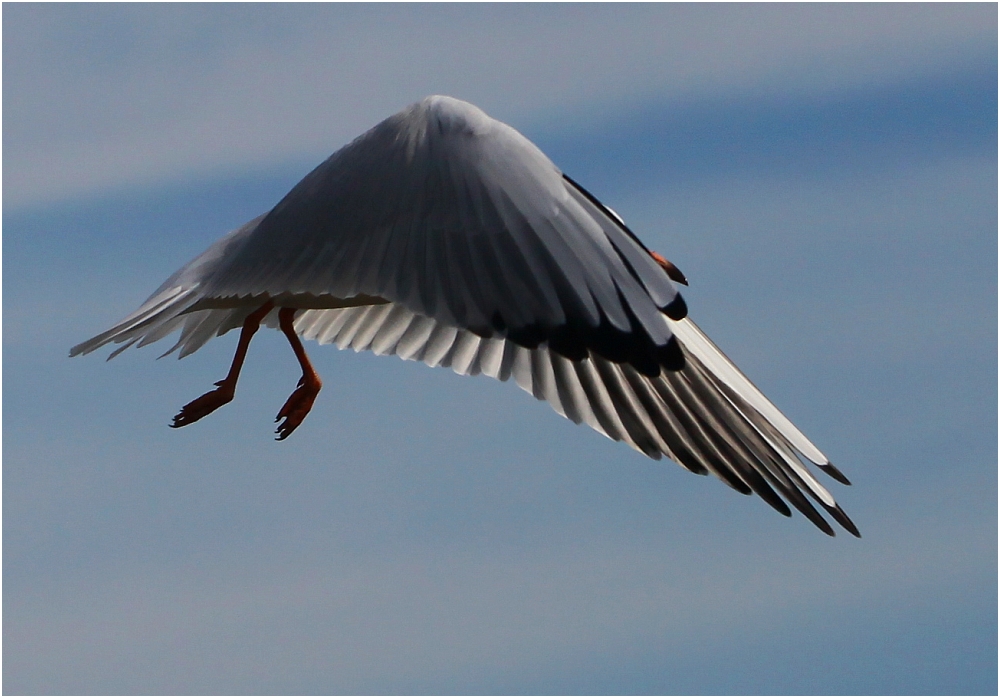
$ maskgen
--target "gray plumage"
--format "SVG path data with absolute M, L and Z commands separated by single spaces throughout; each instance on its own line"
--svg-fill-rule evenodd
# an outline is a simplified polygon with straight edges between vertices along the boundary
M 789 502 L 829 535 L 834 533 L 809 498 L 856 536 L 858 531 L 804 463 L 808 459 L 842 482 L 847 480 L 805 436 L 781 414 L 685 315 L 686 309 L 674 283 L 617 215 L 567 177 L 521 134 L 470 105 L 448 97 L 430 97 L 387 119 L 346 146 L 309 174 L 271 211 L 227 235 L 167 280 L 138 310 L 111 329 L 71 349 L 71 355 L 86 354 L 108 343 L 143 346 L 180 330 L 179 338 L 167 353 L 191 354 L 212 338 L 242 325 L 247 316 L 271 299 L 277 307 L 264 318 L 264 325 L 277 326 L 278 307 L 298 308 L 293 329 L 304 338 L 451 368 L 458 373 L 513 381 L 560 414 L 656 459 L 666 455 L 697 474 L 712 473 L 742 493 L 755 492 L 786 516 Z

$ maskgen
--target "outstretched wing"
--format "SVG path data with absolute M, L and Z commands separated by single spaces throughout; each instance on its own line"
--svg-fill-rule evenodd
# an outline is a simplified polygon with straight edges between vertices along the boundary
M 686 312 L 675 287 L 623 225 L 560 172 L 542 152 L 519 133 L 468 104 L 445 97 L 431 97 L 390 118 L 346 146 L 309 174 L 262 220 L 245 244 L 204 280 L 204 295 L 217 299 L 250 296 L 300 294 L 349 298 L 360 294 L 382 298 L 447 325 L 468 329 L 479 337 L 505 337 L 529 349 L 544 342 L 564 357 L 582 359 L 592 350 L 613 361 L 628 361 L 644 374 L 658 375 L 660 365 L 678 367 L 680 358 L 660 309 L 679 319 Z
M 808 459 L 842 482 L 847 480 L 686 317 L 686 307 L 672 282 L 619 218 L 561 172 L 527 138 L 469 105 L 450 98 L 431 97 L 393 116 L 339 151 L 300 182 L 272 211 L 228 235 L 165 282 L 142 307 L 112 329 L 72 349 L 71 354 L 86 353 L 110 342 L 145 345 L 181 328 L 175 348 L 184 357 L 213 337 L 236 327 L 268 297 L 281 305 L 302 308 L 295 325 L 305 337 L 449 367 L 462 374 L 484 373 L 504 381 L 513 377 L 521 388 L 550 403 L 557 412 L 655 458 L 667 455 L 694 473 L 712 473 L 743 494 L 755 492 L 786 516 L 789 502 L 829 535 L 834 533 L 807 496 L 856 536 L 858 530 L 805 465 Z M 264 322 L 276 325 L 274 312 Z
M 332 310 L 305 310 L 297 317 L 295 327 L 306 339 L 424 362 L 429 365 L 450 367 L 461 375 L 484 374 L 503 381 L 513 378 L 522 389 L 549 403 L 556 412 L 658 460 L 664 454 L 695 474 L 711 473 L 743 494 L 756 493 L 783 515 L 791 515 L 786 500 L 830 536 L 834 532 L 809 498 L 855 536 L 860 532 L 804 462 L 810 460 L 842 483 L 850 484 L 828 459 L 788 420 L 690 320 L 668 321 L 685 354 L 686 365 L 679 371 L 664 371 L 657 377 L 644 376 L 628 364 L 615 364 L 594 353 L 582 360 L 572 361 L 544 346 L 528 349 L 501 338 L 485 338 L 416 314 L 399 304 Z
M 109 343 L 123 344 L 109 356 L 109 360 L 134 344 L 141 347 L 162 339 L 178 329 L 182 330 L 180 339 L 167 353 L 182 349 L 180 356 L 186 356 L 202 346 L 209 340 L 241 325 L 248 314 L 256 309 L 261 303 L 233 303 L 229 307 L 210 310 L 196 310 L 205 299 L 204 282 L 218 265 L 242 246 L 252 234 L 263 217 L 261 216 L 222 237 L 201 254 L 172 275 L 136 310 L 108 330 L 70 349 L 70 356 L 87 354 Z

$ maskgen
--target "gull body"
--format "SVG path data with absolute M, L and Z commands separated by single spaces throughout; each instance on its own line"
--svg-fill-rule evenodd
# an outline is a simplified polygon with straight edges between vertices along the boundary
M 743 374 L 689 318 L 677 285 L 687 281 L 672 263 L 645 247 L 620 217 L 566 175 L 521 134 L 469 104 L 450 97 L 430 96 L 385 120 L 331 156 L 296 185 L 272 210 L 229 233 L 163 283 L 139 309 L 105 332 L 73 348 L 70 355 L 85 354 L 109 343 L 122 344 L 109 358 L 133 345 L 144 346 L 181 331 L 168 353 L 191 354 L 214 337 L 240 327 L 240 339 L 230 372 L 217 388 L 184 406 L 171 426 L 188 426 L 231 400 L 250 340 L 261 324 L 279 328 L 289 340 L 304 372 L 297 388 L 278 414 L 278 439 L 286 438 L 304 419 L 321 387 L 299 337 L 451 368 L 458 373 L 510 380 L 566 417 L 659 460 L 664 454 L 695 474 L 713 474 L 742 494 L 756 493 L 781 513 L 791 515 L 786 500 L 829 535 L 834 532 L 813 502 L 855 536 L 858 530 L 807 466 L 808 461 L 847 485 L 847 479 Z

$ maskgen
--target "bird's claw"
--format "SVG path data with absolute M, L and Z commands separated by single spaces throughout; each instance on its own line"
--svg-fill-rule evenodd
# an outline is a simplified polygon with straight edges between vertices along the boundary
M 224 387 L 225 380 L 214 383 L 220 387 L 199 397 L 182 407 L 179 413 L 173 417 L 173 422 L 169 425 L 174 429 L 194 423 L 232 400 L 234 395 L 234 391 Z
M 318 380 L 306 380 L 304 376 L 299 382 L 296 389 L 281 408 L 274 422 L 284 421 L 279 424 L 275 432 L 279 441 L 286 439 L 304 420 L 310 411 L 319 392 L 322 387 Z

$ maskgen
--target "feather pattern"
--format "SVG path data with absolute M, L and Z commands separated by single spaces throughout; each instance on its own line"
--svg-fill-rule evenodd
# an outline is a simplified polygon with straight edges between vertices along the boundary
M 514 383 L 564 416 L 657 460 L 666 455 L 693 473 L 714 475 L 743 494 L 755 493 L 782 514 L 790 515 L 789 503 L 825 532 L 834 533 L 813 502 L 855 536 L 857 529 L 805 464 L 808 460 L 842 482 L 847 479 L 686 316 L 686 307 L 673 282 L 619 216 L 564 174 L 521 134 L 468 104 L 446 97 L 431 97 L 386 120 L 330 157 L 308 175 L 273 209 L 227 235 L 173 275 L 134 312 L 107 331 L 72 348 L 71 355 L 87 354 L 109 343 L 120 344 L 109 359 L 132 345 L 145 346 L 180 330 L 176 343 L 166 352 L 187 356 L 211 339 L 240 326 L 269 300 L 276 306 L 261 321 L 269 327 L 279 327 L 279 308 L 296 308 L 295 332 L 317 342 L 446 367 L 462 375 L 484 375 Z
M 652 458 L 669 457 L 698 475 L 711 473 L 744 494 L 756 493 L 783 515 L 791 514 L 782 496 L 824 531 L 833 532 L 806 496 L 812 498 L 850 532 L 858 536 L 857 529 L 803 462 L 803 457 L 820 466 L 828 464 L 826 457 L 793 426 L 767 399 L 713 344 L 706 354 L 705 334 L 690 320 L 668 321 L 681 342 L 688 363 L 679 371 L 663 371 L 659 377 L 645 376 L 627 364 L 615 364 L 593 353 L 586 360 L 572 361 L 542 346 L 530 350 L 508 340 L 481 338 L 470 331 L 447 327 L 399 306 L 363 308 L 301 311 L 294 324 L 303 337 L 352 349 L 422 361 L 430 366 L 448 366 L 461 375 L 484 374 L 503 381 L 513 376 L 518 386 L 575 423 L 584 423 L 613 440 L 621 441 Z M 375 336 L 383 338 L 376 346 L 336 319 L 346 315 L 377 319 L 381 324 Z M 315 329 L 330 325 L 346 329 L 323 334 Z M 506 363 L 512 367 L 506 373 L 500 369 Z M 704 339 L 687 344 L 689 337 Z
M 604 332 L 646 358 L 645 372 L 656 373 L 647 364 L 672 335 L 657 311 L 679 297 L 675 286 L 613 217 L 589 202 L 533 144 L 512 128 L 494 120 L 476 108 L 448 97 L 432 97 L 383 122 L 323 162 L 257 223 L 256 231 L 219 263 L 205 282 L 204 295 L 214 298 L 296 294 L 350 298 L 361 294 L 385 299 L 448 325 L 469 328 L 483 337 L 507 336 L 527 347 L 560 336 L 551 346 L 561 353 L 582 357 L 589 335 Z

